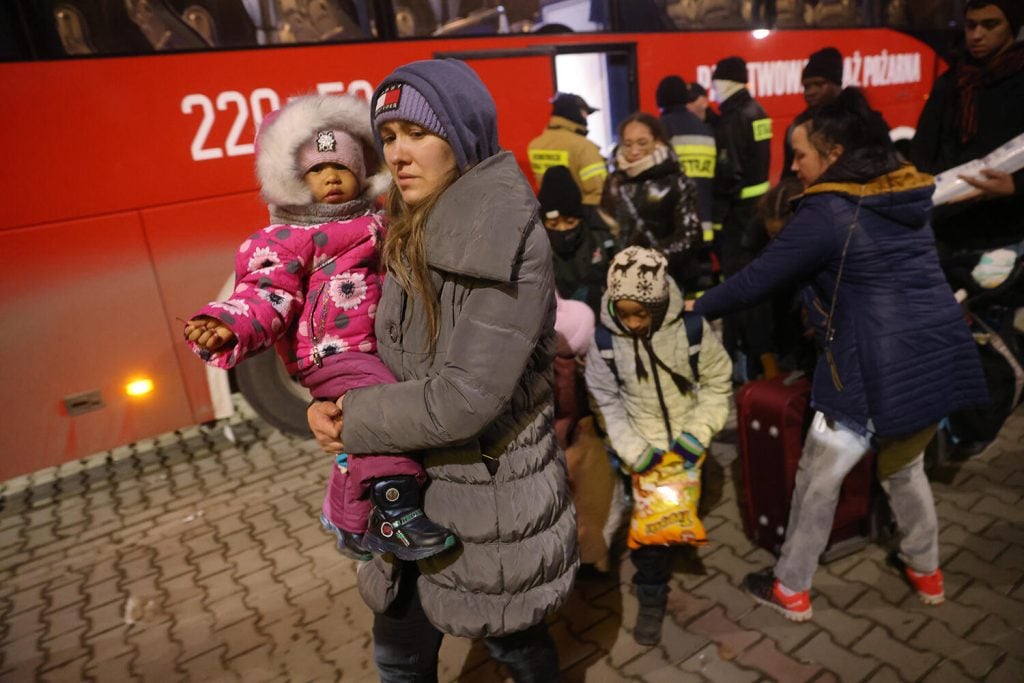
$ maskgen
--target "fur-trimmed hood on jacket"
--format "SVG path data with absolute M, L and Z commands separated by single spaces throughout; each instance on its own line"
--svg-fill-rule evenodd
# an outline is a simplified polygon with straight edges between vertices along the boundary
M 367 179 L 360 196 L 369 202 L 388 189 L 390 182 L 390 175 L 377 154 L 372 131 L 369 105 L 365 100 L 349 95 L 305 95 L 291 100 L 287 105 L 265 117 L 256 139 L 256 171 L 264 200 L 272 206 L 301 206 L 313 203 L 314 197 L 304 181 L 298 162 L 298 152 L 301 146 L 310 139 L 314 131 L 328 127 L 346 131 L 359 141 L 363 149 Z

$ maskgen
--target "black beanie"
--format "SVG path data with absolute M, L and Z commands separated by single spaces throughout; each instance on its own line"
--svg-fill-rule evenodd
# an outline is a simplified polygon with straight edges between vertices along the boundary
M 811 54 L 808 62 L 802 73 L 802 79 L 821 77 L 842 87 L 843 73 L 843 57 L 835 47 L 826 47 Z
M 573 179 L 568 168 L 564 166 L 552 166 L 544 173 L 538 195 L 542 217 L 547 217 L 548 212 L 557 212 L 558 215 L 582 218 L 582 196 L 579 188 Z
M 707 95 L 707 90 L 699 83 L 695 82 L 691 82 L 688 86 L 689 101 L 694 101 L 700 97 Z
M 684 105 L 690 100 L 686 82 L 680 77 L 676 75 L 671 75 L 662 79 L 658 85 L 656 91 L 656 103 L 659 108 L 664 111 L 675 105 Z
M 986 6 L 993 5 L 997 7 L 1002 11 L 1010 26 L 1011 32 L 1015 41 L 1019 34 L 1022 24 L 1024 24 L 1024 3 L 1019 0 L 970 0 L 966 4 L 964 12 L 975 9 L 980 9 Z
M 748 75 L 746 62 L 740 57 L 735 56 L 731 56 L 721 60 L 718 62 L 712 75 L 712 80 L 726 80 L 741 83 L 748 83 Z
M 582 125 L 586 126 L 586 119 L 582 111 L 585 110 L 587 115 L 593 113 L 598 110 L 589 106 L 583 98 L 578 95 L 569 93 L 559 93 L 552 102 L 553 106 L 552 111 L 552 116 L 559 116 Z

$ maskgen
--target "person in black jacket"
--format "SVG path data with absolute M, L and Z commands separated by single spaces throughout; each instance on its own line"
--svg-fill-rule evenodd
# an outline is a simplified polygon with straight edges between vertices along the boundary
M 785 178 L 796 174 L 792 171 L 793 153 L 791 138 L 796 121 L 806 117 L 810 111 L 835 101 L 842 90 L 843 72 L 843 59 L 841 54 L 835 47 L 826 47 L 811 54 L 802 74 L 802 83 L 804 91 L 804 97 L 807 107 L 794 121 L 787 130 L 784 142 L 784 161 L 781 177 Z
M 694 292 L 701 288 L 700 252 L 703 244 L 696 184 L 685 175 L 658 119 L 644 112 L 636 112 L 622 121 L 618 130 L 618 145 L 615 157 L 616 170 L 609 175 L 602 193 L 602 208 L 618 225 L 620 246 L 624 247 L 633 245 L 659 250 L 669 260 L 668 273 L 685 291 Z
M 713 85 L 720 102 L 720 118 L 715 130 L 717 160 L 713 185 L 713 211 L 715 228 L 721 227 L 715 241 L 723 275 L 727 278 L 736 273 L 756 256 L 768 241 L 757 212 L 757 201 L 769 188 L 770 147 L 772 135 L 772 121 L 746 88 L 748 77 L 746 63 L 741 57 L 728 57 L 719 61 L 712 75 Z M 754 378 L 761 372 L 761 355 L 775 352 L 773 340 L 773 318 L 770 305 L 766 304 L 736 313 L 724 321 L 725 344 L 737 362 L 740 378 Z M 745 367 L 738 363 L 740 350 L 747 358 Z
M 694 82 L 688 84 L 687 91 L 688 89 L 689 99 L 687 103 L 687 109 L 699 119 L 707 124 L 714 130 L 719 119 L 718 113 L 710 106 L 707 91 L 700 83 Z
M 661 80 L 656 91 L 656 101 L 661 113 L 660 121 L 678 158 L 682 171 L 697 184 L 698 203 L 704 243 L 701 251 L 700 264 L 702 271 L 700 282 L 693 282 L 702 291 L 713 284 L 713 261 L 711 255 L 711 248 L 714 238 L 712 218 L 712 181 L 714 177 L 716 154 L 714 130 L 688 109 L 689 93 L 686 82 L 678 75 L 670 75 Z
M 923 171 L 935 174 L 987 154 L 1007 141 L 1024 133 L 1024 43 L 1016 40 L 1024 20 L 1024 5 L 1018 0 L 970 0 L 966 6 L 964 29 L 966 40 L 966 54 L 937 80 L 921 115 L 911 149 L 911 160 Z M 981 251 L 1019 243 L 1024 239 L 1024 170 L 1011 174 L 993 169 L 985 169 L 977 176 L 963 176 L 964 180 L 978 189 L 974 199 L 936 208 L 933 221 L 944 257 L 958 251 L 977 257 Z
M 544 173 L 538 196 L 541 207 L 541 217 L 550 242 L 557 291 L 563 299 L 580 301 L 586 304 L 597 314 L 604 289 L 609 262 L 615 251 L 614 240 L 603 224 L 595 224 L 586 218 L 582 203 L 582 195 L 566 166 L 553 166 Z

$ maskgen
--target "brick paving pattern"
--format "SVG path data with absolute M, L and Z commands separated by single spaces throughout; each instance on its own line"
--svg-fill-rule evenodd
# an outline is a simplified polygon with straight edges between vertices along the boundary
M 278 433 L 241 405 L 237 416 L 216 425 L 185 430 L 0 483 L 0 681 L 376 681 L 372 659 L 371 616 L 355 589 L 355 564 L 339 556 L 316 522 L 329 464 L 312 442 Z M 551 621 L 565 681 L 684 681 L 759 682 L 959 681 L 1016 682 L 1024 680 L 1024 418 L 1021 409 L 986 453 L 933 472 L 948 601 L 938 608 L 922 606 L 886 560 L 887 548 L 880 543 L 821 567 L 815 579 L 813 622 L 795 625 L 753 602 L 738 589 L 743 573 L 771 564 L 771 555 L 753 546 L 743 535 L 738 508 L 738 463 L 728 430 L 708 464 L 705 508 L 711 545 L 680 554 L 661 645 L 652 649 L 635 645 L 630 632 L 637 608 L 629 589 L 631 566 L 624 561 L 616 577 L 581 576 L 567 605 Z M 440 680 L 489 681 L 508 680 L 479 642 L 447 637 L 441 655 Z

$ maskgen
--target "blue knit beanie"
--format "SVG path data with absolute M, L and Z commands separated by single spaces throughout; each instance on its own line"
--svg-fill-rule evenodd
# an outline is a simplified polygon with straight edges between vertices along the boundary
M 434 112 L 423 96 L 413 86 L 397 81 L 380 90 L 374 111 L 373 122 L 375 129 L 386 122 L 394 120 L 402 120 L 417 124 L 441 138 L 447 139 L 447 133 Z
M 466 63 L 453 59 L 417 61 L 401 66 L 385 78 L 375 92 L 371 101 L 373 116 L 373 130 L 378 150 L 384 154 L 378 125 L 389 120 L 408 120 L 423 126 L 445 138 L 453 150 L 459 169 L 464 171 L 501 151 L 498 141 L 496 105 L 489 92 L 477 74 Z M 392 93 L 395 85 L 402 85 L 396 100 Z

